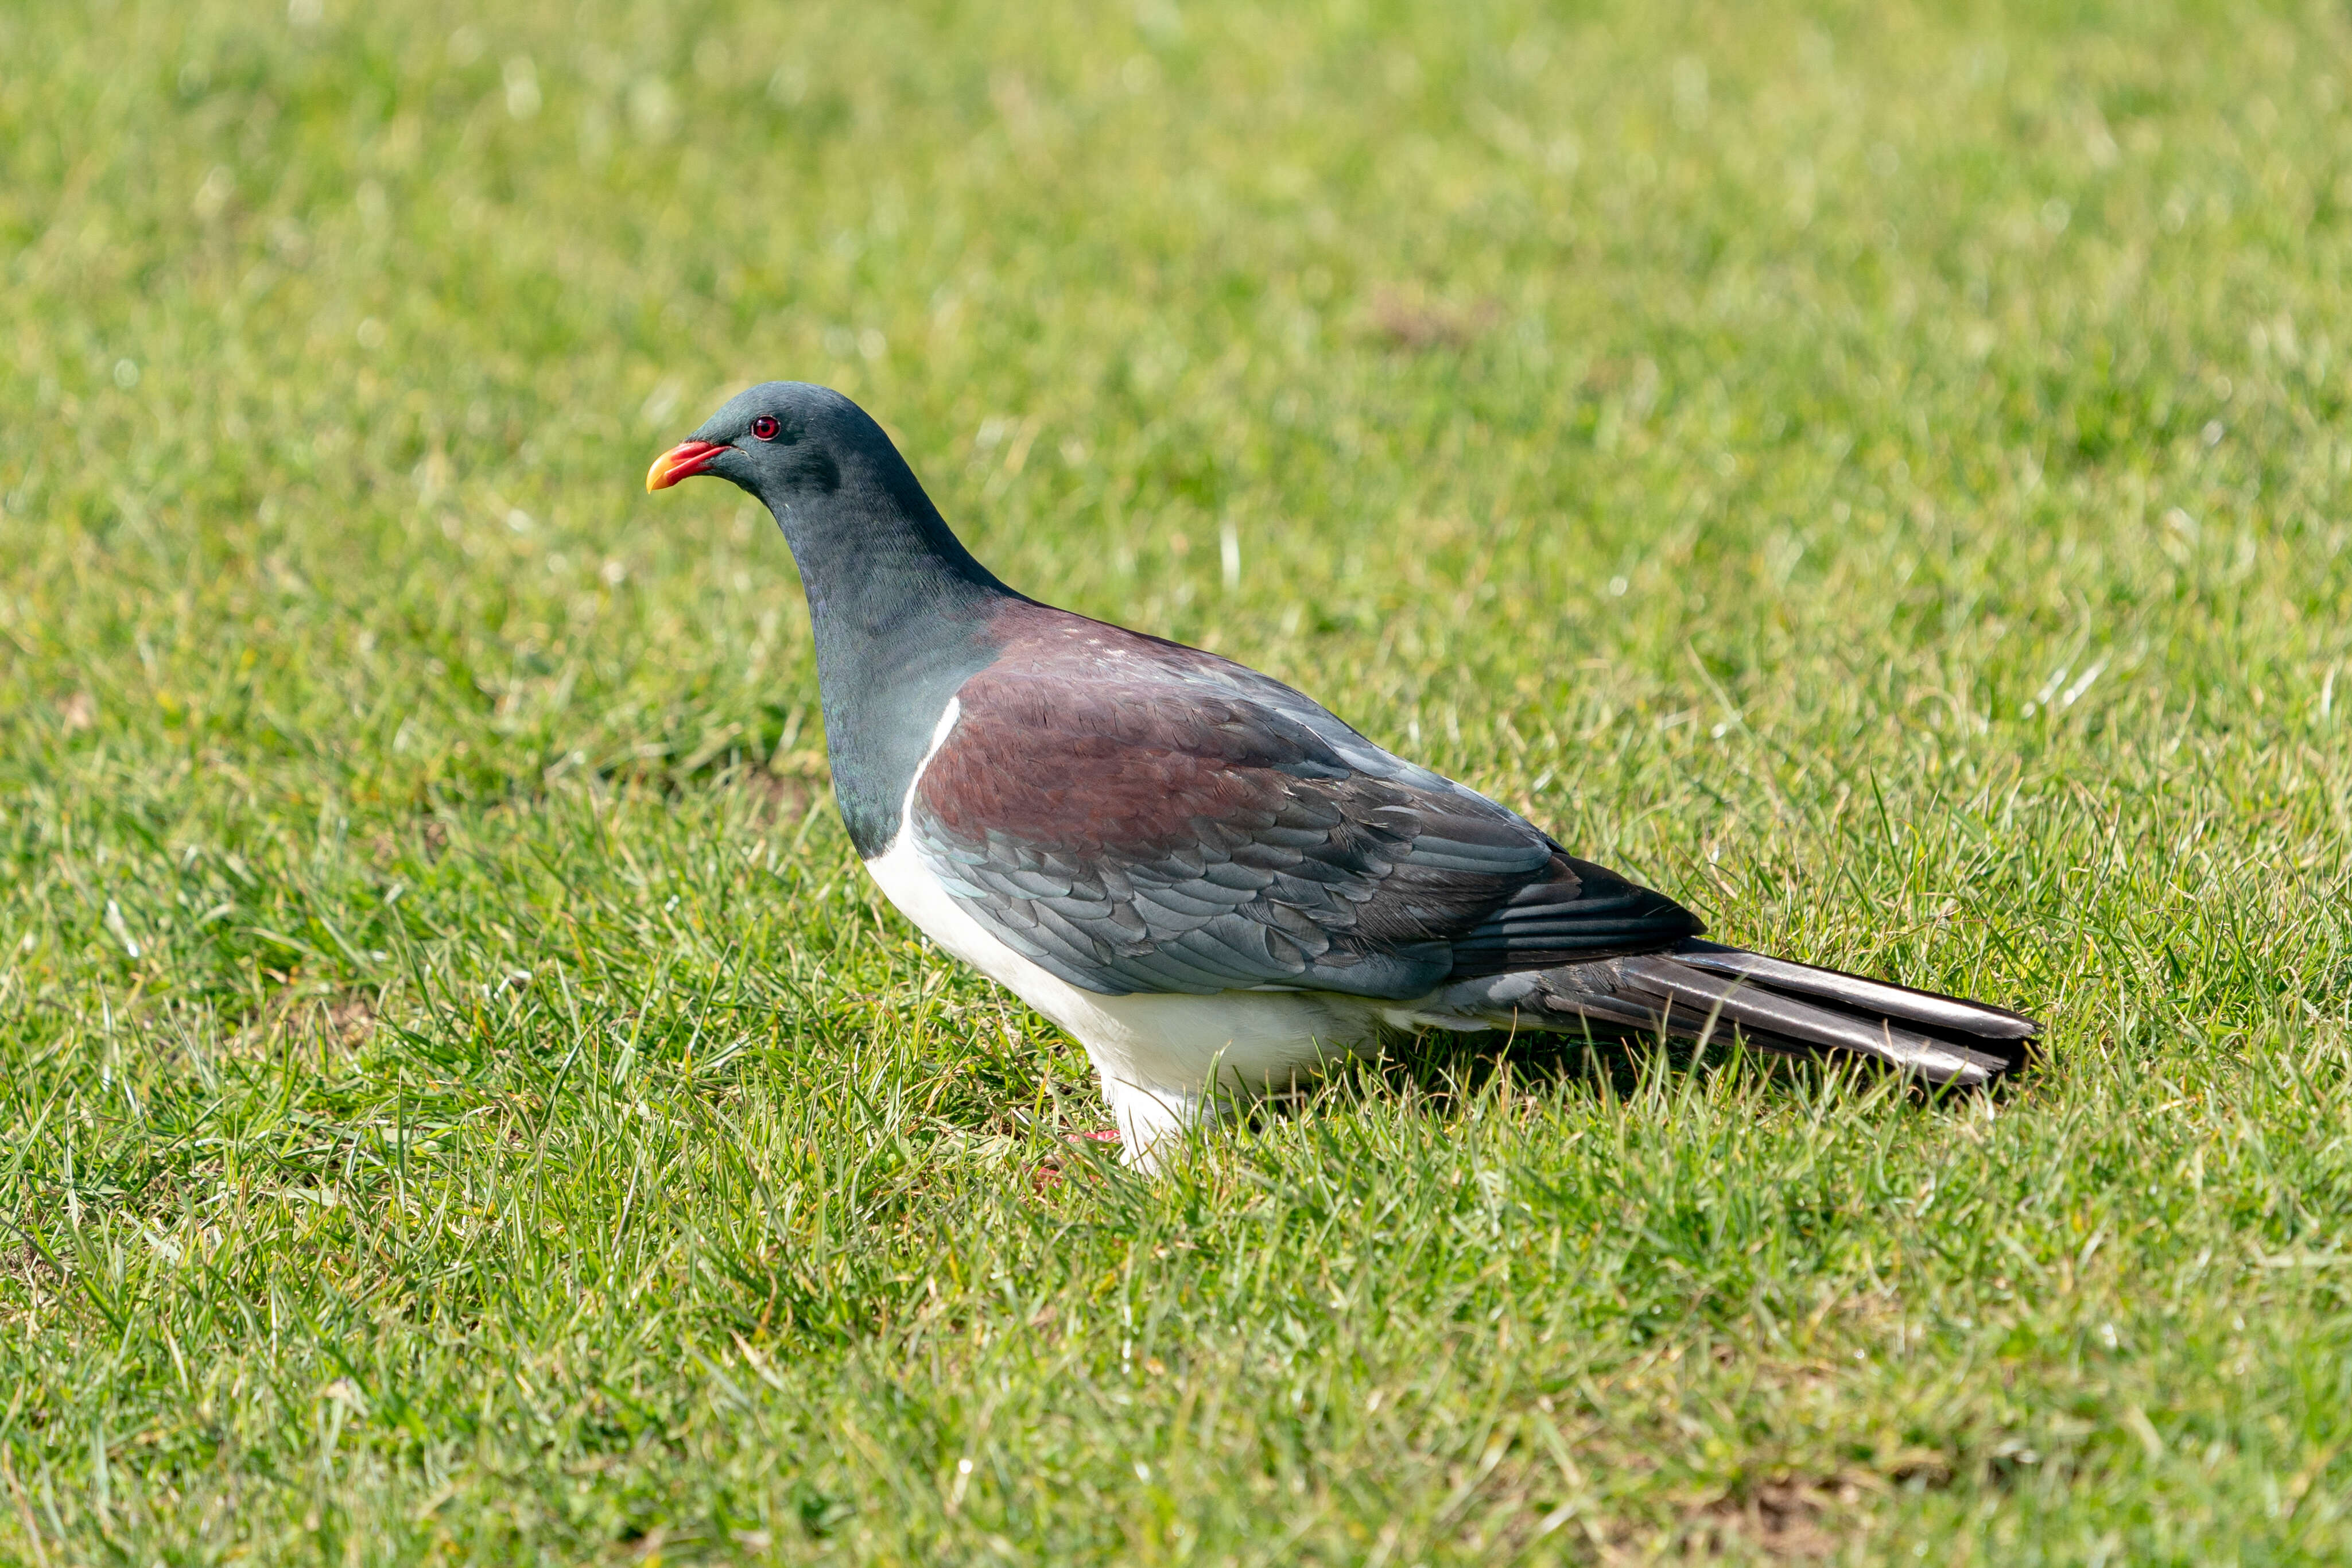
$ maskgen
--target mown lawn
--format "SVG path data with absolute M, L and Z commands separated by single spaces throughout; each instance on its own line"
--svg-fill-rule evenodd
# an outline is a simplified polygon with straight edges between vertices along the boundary
M 1411 1563 L 1834 1557 L 1853 1562 L 2306 1563 L 2352 1559 L 2352 22 L 2326 5 L 1210 5 L 963 6 L 18 0 L 0 12 L 0 1560 L 22 1563 L 806 1561 Z M 1204 1145 L 1156 1182 L 1062 1142 L 1105 1117 L 1076 1049 L 917 940 L 866 884 L 829 806 L 803 605 L 772 526 L 721 485 L 643 495 L 645 464 L 744 382 L 787 375 L 840 385 L 881 416 L 983 558 L 1041 597 L 1244 658 L 1699 908 L 1727 939 L 2022 1006 L 2050 1020 L 2047 1067 L 1993 1097 L 1948 1101 L 1726 1058 L 1431 1040 Z

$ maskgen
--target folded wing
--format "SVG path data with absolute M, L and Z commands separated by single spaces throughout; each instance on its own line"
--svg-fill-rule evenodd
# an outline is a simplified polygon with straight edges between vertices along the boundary
M 1227 660 L 1074 617 L 1056 617 L 958 691 L 958 717 L 918 779 L 906 826 L 925 866 L 1002 941 L 1064 980 L 1097 993 L 1198 993 L 1276 985 L 1401 999 L 1423 996 L 1452 978 L 1659 950 L 1699 931 L 1699 922 L 1670 900 L 1570 857 L 1524 818 L 1469 789 L 1387 753 L 1297 692 Z

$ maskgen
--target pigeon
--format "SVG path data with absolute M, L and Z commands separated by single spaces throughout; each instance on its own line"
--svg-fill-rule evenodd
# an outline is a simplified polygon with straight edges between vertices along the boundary
M 1386 1030 L 1535 1030 L 1613 1039 L 1736 1040 L 1778 1054 L 1868 1058 L 1927 1085 L 1979 1086 L 2022 1065 L 2041 1026 L 2020 1013 L 1708 942 L 1699 919 L 1670 898 L 1575 855 L 1517 812 L 1374 743 L 1311 699 L 1237 661 L 1047 605 L 1004 584 L 958 540 L 883 428 L 846 395 L 809 383 L 766 383 L 743 391 L 650 467 L 649 492 L 701 474 L 730 480 L 767 506 L 793 552 L 808 600 L 835 798 L 854 849 L 890 902 L 945 952 L 1002 984 L 1081 1043 L 1099 1076 L 1127 1162 L 1154 1170 L 1189 1131 L 1338 1059 L 1376 1049 Z

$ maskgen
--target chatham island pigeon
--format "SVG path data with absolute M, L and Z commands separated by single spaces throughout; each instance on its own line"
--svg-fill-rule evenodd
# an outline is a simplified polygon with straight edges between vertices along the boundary
M 2040 1026 L 2013 1012 L 1703 942 L 1701 921 L 1669 898 L 1577 857 L 1513 810 L 1374 744 L 1314 700 L 1233 660 L 1043 605 L 1002 583 L 957 540 L 884 430 L 847 396 L 810 384 L 769 383 L 743 391 L 650 468 L 649 491 L 705 473 L 734 482 L 770 509 L 796 559 L 809 604 L 836 801 L 856 852 L 891 902 L 929 936 L 1075 1036 L 1097 1068 L 1129 1162 L 1150 1169 L 1189 1126 L 1375 1043 L 1382 1029 L 1530 1029 L 1607 1037 L 1737 1037 L 1777 1053 L 1855 1053 L 1930 1083 L 1976 1086 L 2021 1064 Z

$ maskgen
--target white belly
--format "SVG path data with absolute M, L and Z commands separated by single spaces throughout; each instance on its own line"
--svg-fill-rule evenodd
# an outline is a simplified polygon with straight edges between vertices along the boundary
M 1213 1074 L 1232 1087 L 1251 1089 L 1279 1086 L 1320 1060 L 1368 1043 L 1379 1026 L 1379 1005 L 1323 993 L 1241 990 L 1206 994 L 1102 994 L 1072 985 L 1007 946 L 991 932 L 922 866 L 903 826 L 898 841 L 866 868 L 895 906 L 940 947 L 1010 989 L 1080 1041 L 1106 1079 L 1198 1100 Z

